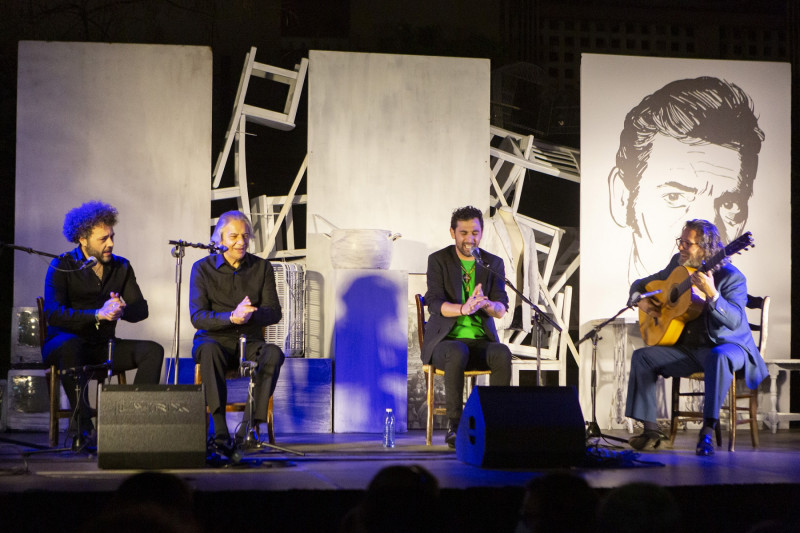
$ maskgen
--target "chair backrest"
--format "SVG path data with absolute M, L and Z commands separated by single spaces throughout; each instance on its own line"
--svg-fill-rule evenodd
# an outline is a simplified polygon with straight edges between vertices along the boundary
M 768 323 L 770 300 L 770 296 L 758 297 L 748 294 L 746 307 L 749 309 L 758 309 L 760 310 L 758 323 L 750 322 L 750 328 L 754 335 L 754 339 L 763 359 L 766 358 L 767 343 L 768 335 Z M 757 336 L 754 334 L 758 332 Z
M 425 312 L 424 308 L 425 306 L 424 297 L 420 294 L 416 294 L 415 298 L 417 317 L 418 333 L 419 345 L 421 350 L 423 342 L 424 336 L 424 330 L 426 322 L 425 317 Z

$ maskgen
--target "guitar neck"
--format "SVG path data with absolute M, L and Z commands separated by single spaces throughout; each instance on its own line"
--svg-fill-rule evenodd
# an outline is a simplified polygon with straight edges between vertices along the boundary
M 723 249 L 714 255 L 707 261 L 704 261 L 702 265 L 696 270 L 698 270 L 704 273 L 713 272 L 724 261 L 727 256 L 725 249 Z
M 691 288 L 691 277 L 688 277 L 682 281 L 678 284 L 676 288 L 676 292 L 667 296 L 672 300 L 675 300 Z

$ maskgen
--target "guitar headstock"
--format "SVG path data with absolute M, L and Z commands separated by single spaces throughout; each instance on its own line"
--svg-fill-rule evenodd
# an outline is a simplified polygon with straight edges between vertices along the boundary
M 716 272 L 727 257 L 735 254 L 739 254 L 755 246 L 754 239 L 750 230 L 730 243 L 717 253 L 709 260 L 704 262 L 699 270 L 706 272 Z
M 743 251 L 755 246 L 754 239 L 751 232 L 748 231 L 730 243 L 725 248 L 725 255 L 728 256 L 741 253 Z

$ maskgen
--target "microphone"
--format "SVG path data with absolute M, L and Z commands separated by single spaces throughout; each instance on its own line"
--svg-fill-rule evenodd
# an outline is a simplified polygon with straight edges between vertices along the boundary
M 485 266 L 485 264 L 483 261 L 478 247 L 473 247 L 470 252 L 473 257 L 474 257 L 478 264 Z
M 631 299 L 631 305 L 635 305 L 642 300 L 662 293 L 662 290 L 656 290 L 642 294 L 634 294 Z
M 80 270 L 95 266 L 98 262 L 96 257 L 92 256 L 91 256 L 83 262 L 80 267 Z
M 250 361 L 245 359 L 246 336 L 243 333 L 239 338 L 239 352 L 240 356 L 239 367 L 239 373 L 240 377 L 251 377 L 256 374 L 257 364 L 255 361 Z

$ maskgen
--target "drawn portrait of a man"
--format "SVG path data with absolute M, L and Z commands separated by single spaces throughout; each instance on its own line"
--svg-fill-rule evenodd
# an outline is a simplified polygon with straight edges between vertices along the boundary
M 736 85 L 715 77 L 675 80 L 646 97 L 626 115 L 615 164 L 608 178 L 610 215 L 620 227 L 630 227 L 632 235 L 632 246 L 628 266 L 629 283 L 658 270 L 678 248 L 674 242 L 686 220 L 700 218 L 714 222 L 726 244 L 743 233 L 748 217 L 748 207 L 758 167 L 758 157 L 765 135 L 759 126 L 751 97 Z
M 580 310 L 581 334 L 617 314 L 619 323 L 599 334 L 604 338 L 596 353 L 596 379 L 592 380 L 592 345 L 581 345 L 580 396 L 583 410 L 592 408 L 591 384 L 595 381 L 598 424 L 625 424 L 624 401 L 631 352 L 642 344 L 636 309 L 626 308 L 631 283 L 661 270 L 678 250 L 677 240 L 687 219 L 705 219 L 715 224 L 725 245 L 749 231 L 757 244 L 729 259 L 746 275 L 748 294 L 771 296 L 770 321 L 771 353 L 788 353 L 790 332 L 791 250 L 791 146 L 791 65 L 786 63 L 588 54 L 581 54 L 581 147 Z

